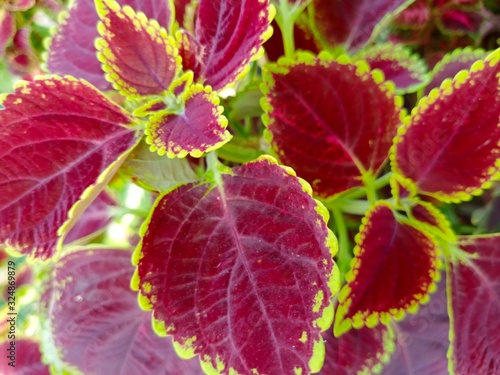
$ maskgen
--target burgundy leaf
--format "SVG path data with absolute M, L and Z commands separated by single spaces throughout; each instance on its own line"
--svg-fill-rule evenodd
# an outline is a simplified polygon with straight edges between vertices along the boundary
M 160 94 L 168 89 L 180 71 L 182 66 L 180 57 L 173 38 L 167 36 L 167 31 L 154 20 L 149 21 L 143 13 L 136 14 L 133 9 L 127 6 L 121 8 L 115 0 L 96 0 L 98 5 L 98 11 L 101 21 L 98 25 L 98 30 L 102 38 L 97 40 L 96 47 L 99 52 L 98 57 L 103 64 L 103 69 L 106 73 L 106 77 L 123 96 L 135 96 Z
M 431 19 L 431 10 L 428 4 L 427 0 L 415 0 L 415 1 L 400 13 L 399 13 L 394 21 L 395 25 L 400 28 L 418 29 L 422 29 Z
M 5 49 L 12 39 L 15 33 L 15 23 L 14 19 L 10 13 L 4 9 L 0 9 L 0 56 L 3 56 Z
M 180 30 L 176 32 L 176 38 L 179 54 L 182 58 L 182 66 L 184 71 L 192 71 L 194 75 L 194 80 L 199 81 L 202 77 L 204 49 L 198 42 L 193 35 L 185 30 Z
M 351 269 L 346 276 L 346 284 L 339 293 L 339 305 L 336 312 L 334 332 L 337 337 L 353 328 L 359 328 L 364 326 L 373 327 L 380 322 L 388 324 L 392 317 L 401 318 L 405 311 L 415 312 L 419 304 L 424 303 L 429 299 L 428 293 L 435 290 L 435 281 L 439 279 L 437 252 L 437 246 L 431 238 L 405 220 L 397 218 L 389 204 L 379 200 L 368 213 L 356 239 L 357 245 L 353 252 L 355 256 Z
M 329 46 L 343 45 L 350 50 L 357 50 L 363 47 L 369 41 L 377 27 L 385 18 L 393 17 L 400 11 L 409 5 L 413 1 L 403 0 L 353 0 L 349 1 L 341 0 L 313 0 L 312 5 L 312 24 L 316 32 L 319 39 Z
M 437 292 L 432 295 L 429 303 L 420 307 L 418 313 L 414 315 L 409 315 L 401 322 L 393 323 L 396 336 L 397 347 L 389 363 L 382 371 L 382 375 L 442 375 L 448 373 L 448 367 L 447 352 L 449 344 L 448 336 L 449 330 L 449 320 L 447 310 L 446 285 L 444 278 L 438 285 Z
M 235 169 L 215 173 L 213 179 L 181 186 L 158 199 L 153 213 L 142 232 L 143 237 L 133 258 L 139 265 L 132 285 L 140 289 L 140 299 L 144 308 L 152 308 L 157 333 L 172 335 L 186 356 L 199 355 L 204 368 L 208 373 L 233 374 L 275 374 L 292 375 L 319 371 L 323 360 L 324 346 L 320 333 L 331 325 L 333 310 L 330 297 L 337 287 L 338 271 L 332 260 L 332 255 L 336 250 L 336 240 L 325 224 L 328 214 L 322 205 L 311 198 L 311 189 L 307 184 L 295 177 L 289 168 L 277 166 L 275 159 L 263 157 L 256 161 Z
M 185 374 L 202 375 L 198 361 L 184 361 L 177 357 L 170 340 L 158 337 L 151 328 L 151 315 L 141 310 L 137 304 L 136 294 L 131 290 L 129 285 L 133 270 L 130 261 L 131 252 L 127 250 L 96 248 L 88 248 L 71 252 L 61 258 L 54 269 L 50 286 L 42 301 L 45 313 L 50 320 L 50 330 L 61 360 L 75 367 L 85 374 L 100 375 L 120 374 L 125 375 L 174 375 Z
M 195 34 L 197 40 L 203 51 L 203 72 L 204 84 L 209 85 L 215 90 L 220 90 L 246 73 L 249 62 L 257 59 L 264 52 L 261 46 L 271 35 L 273 29 L 269 26 L 274 14 L 274 8 L 270 7 L 269 0 L 200 0 L 198 7 Z
M 3 104 L 5 108 L 0 113 L 0 240 L 20 252 L 46 258 L 54 254 L 58 230 L 67 219 L 69 210 L 82 198 L 86 198 L 76 206 L 83 210 L 104 186 L 135 141 L 136 137 L 133 131 L 123 126 L 131 123 L 133 118 L 89 84 L 70 77 L 53 77 L 19 85 L 13 94 L 7 96 Z M 69 217 L 77 218 L 75 205 Z
M 459 32 L 474 33 L 478 32 L 483 21 L 483 17 L 476 12 L 468 12 L 457 9 L 450 9 L 443 12 L 440 17 L 438 25 L 446 32 L 455 34 Z
M 472 49 L 470 46 L 463 49 L 457 49 L 443 57 L 435 66 L 431 74 L 432 76 L 431 81 L 425 89 L 423 94 L 427 95 L 434 88 L 438 88 L 446 78 L 453 78 L 460 70 L 469 70 L 474 62 L 487 57 L 488 53 L 481 49 Z
M 265 83 L 263 90 L 265 97 L 263 104 L 265 112 L 263 120 L 267 127 L 265 135 L 283 164 L 290 166 L 296 170 L 299 176 L 311 183 L 316 194 L 323 197 L 328 197 L 362 184 L 361 179 L 362 174 L 370 173 L 375 174 L 387 158 L 388 152 L 400 121 L 401 98 L 393 96 L 393 84 L 383 83 L 383 75 L 376 71 L 371 73 L 366 63 L 353 64 L 344 56 L 338 62 L 325 54 L 317 58 L 302 52 L 295 61 L 280 59 L 277 64 L 269 64 L 264 77 Z
M 406 119 L 395 140 L 395 148 L 392 157 L 393 170 L 412 180 L 417 189 L 422 193 L 430 195 L 440 200 L 456 202 L 468 199 L 473 195 L 481 194 L 482 190 L 490 186 L 490 181 L 499 169 L 498 158 L 500 151 L 500 128 L 499 124 L 500 108 L 499 83 L 496 77 L 500 71 L 500 50 L 496 50 L 484 61 L 478 61 L 472 67 L 470 72 L 462 71 L 452 80 L 445 80 L 439 90 L 433 90 L 428 97 L 424 98 Z
M 2 354 L 2 361 L 0 361 L 0 373 L 4 375 L 51 375 L 48 366 L 43 363 L 38 343 L 27 338 L 16 338 L 14 341 L 7 340 L 0 344 L 0 351 Z
M 70 75 L 87 80 L 101 90 L 111 90 L 111 84 L 105 80 L 100 63 L 97 59 L 94 41 L 99 35 L 97 29 L 98 17 L 93 0 L 75 0 L 74 4 L 60 25 L 57 33 L 53 36 L 47 58 L 47 69 L 52 73 L 64 75 Z M 157 0 L 153 1 L 141 0 L 119 0 L 120 5 L 129 5 L 137 12 L 144 12 L 147 18 L 157 20 L 161 26 L 169 30 L 171 24 L 172 14 L 167 0 Z
M 416 200 L 407 209 L 408 216 L 414 220 L 411 222 L 417 226 L 422 226 L 422 229 L 429 233 L 435 233 L 440 237 L 444 236 L 452 242 L 456 241 L 455 235 L 451 227 L 451 225 L 444 214 L 432 204 L 427 202 Z
M 110 195 L 103 191 L 96 198 L 86 209 L 74 226 L 68 233 L 65 238 L 64 243 L 67 244 L 77 241 L 81 243 L 98 234 L 109 224 L 112 218 L 111 211 L 111 207 L 116 206 L 116 202 Z
M 395 347 L 394 338 L 394 332 L 385 325 L 380 325 L 374 328 L 370 328 L 364 327 L 358 330 L 352 330 L 338 338 L 334 337 L 332 330 L 327 331 L 323 335 L 326 347 L 326 354 L 324 366 L 318 375 L 356 375 L 362 373 L 378 373 L 384 363 L 388 362 Z
M 160 111 L 151 117 L 146 129 L 147 141 L 151 146 L 151 151 L 157 151 L 161 155 L 166 155 L 171 158 L 176 157 L 182 158 L 189 154 L 194 157 L 200 157 L 205 153 L 220 147 L 231 139 L 230 133 L 226 129 L 228 120 L 222 115 L 223 107 L 219 105 L 219 98 L 210 88 L 197 84 L 192 86 L 180 96 L 185 108 L 175 114 L 168 110 Z
M 396 92 L 401 93 L 410 93 L 416 91 L 425 85 L 428 81 L 428 76 L 427 69 L 424 62 L 417 55 L 413 54 L 401 44 L 379 44 L 369 47 L 363 49 L 360 53 L 356 55 L 356 59 L 361 59 L 367 61 L 372 69 L 379 69 L 384 73 L 385 79 L 393 81 L 396 87 Z
M 458 262 L 450 266 L 450 272 L 449 293 L 451 293 L 451 320 L 452 324 L 450 334 L 451 340 L 450 355 L 454 373 L 458 375 L 479 374 L 495 374 L 500 373 L 500 322 L 498 318 L 500 314 L 500 234 L 495 235 L 464 237 L 460 238 L 459 247 L 470 256 L 466 263 Z

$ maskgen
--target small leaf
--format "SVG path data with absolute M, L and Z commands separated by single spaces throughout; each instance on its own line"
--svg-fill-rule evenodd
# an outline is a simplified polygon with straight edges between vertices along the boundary
M 256 161 L 223 173 L 217 172 L 206 181 L 184 185 L 160 197 L 151 216 L 142 230 L 142 240 L 133 257 L 138 266 L 132 285 L 140 290 L 140 300 L 145 308 L 152 308 L 157 333 L 173 335 L 179 354 L 188 358 L 198 353 L 206 373 L 271 374 L 293 375 L 319 371 L 323 361 L 324 345 L 320 333 L 331 325 L 333 310 L 331 295 L 337 288 L 338 270 L 331 259 L 336 250 L 336 239 L 326 226 L 327 212 L 322 205 L 311 198 L 309 186 L 294 176 L 289 168 L 278 166 L 272 158 L 264 157 Z
M 11 13 L 4 9 L 0 9 L 0 56 L 3 56 L 6 48 L 14 36 L 16 30 L 15 25 L 15 21 Z
M 367 63 L 352 64 L 345 56 L 336 61 L 326 54 L 322 54 L 317 58 L 305 53 L 299 53 L 295 60 L 280 59 L 277 64 L 268 65 L 264 77 L 264 83 L 262 90 L 265 96 L 262 106 L 265 112 L 262 120 L 267 127 L 265 136 L 282 163 L 295 169 L 299 176 L 311 183 L 316 194 L 326 198 L 362 184 L 361 175 L 368 173 L 376 174 L 386 159 L 393 138 L 400 122 L 401 98 L 394 96 L 392 83 L 383 82 L 383 75 L 378 71 L 370 72 Z
M 220 90 L 236 80 L 247 72 L 249 62 L 258 59 L 264 52 L 261 46 L 272 34 L 270 24 L 275 12 L 274 7 L 269 6 L 269 0 L 199 0 L 195 30 L 196 39 L 203 50 L 203 70 L 204 84 L 209 85 L 215 90 Z
M 315 30 L 317 37 L 327 46 L 331 46 L 344 45 L 347 50 L 358 50 L 368 43 L 381 24 L 387 23 L 387 20 L 396 16 L 399 12 L 407 7 L 414 0 L 354 0 L 350 1 L 340 0 L 313 0 L 311 9 L 312 13 L 312 24 Z
M 379 69 L 384 73 L 385 79 L 393 81 L 396 87 L 396 92 L 399 94 L 415 92 L 424 86 L 428 81 L 428 76 L 427 69 L 424 62 L 416 54 L 411 54 L 410 50 L 399 44 L 393 44 L 388 43 L 384 44 L 379 44 L 365 48 L 354 57 L 357 59 L 364 60 L 368 62 L 372 70 Z
M 458 9 L 448 9 L 443 12 L 438 19 L 437 25 L 442 29 L 444 33 L 448 33 L 454 35 L 462 33 L 475 33 L 479 32 L 481 26 L 484 20 L 483 16 L 482 16 L 477 12 L 469 12 Z
M 500 126 L 499 122 L 500 110 L 499 82 L 498 75 L 500 71 L 500 50 L 496 50 L 485 60 L 474 63 L 470 72 L 461 71 L 453 80 L 445 80 L 439 90 L 435 89 L 426 97 L 421 100 L 419 104 L 405 120 L 404 126 L 398 131 L 392 156 L 392 166 L 393 170 L 412 180 L 419 192 L 447 202 L 457 202 L 469 199 L 491 185 L 490 180 L 498 173 L 500 148 Z
M 48 72 L 63 75 L 69 75 L 85 79 L 101 90 L 111 90 L 111 84 L 105 80 L 101 65 L 96 56 L 94 41 L 99 35 L 96 27 L 99 20 L 93 0 L 75 0 L 71 9 L 60 17 L 60 26 L 50 42 L 49 52 L 46 58 Z M 161 26 L 169 30 L 173 15 L 169 7 L 171 1 L 163 0 L 150 1 L 144 0 L 120 0 L 120 5 L 130 5 L 136 12 L 143 11 L 148 19 L 156 19 Z
M 389 204 L 379 200 L 368 213 L 364 220 L 356 240 L 357 245 L 354 250 L 355 257 L 351 269 L 346 276 L 346 284 L 339 293 L 339 301 L 335 321 L 334 334 L 339 336 L 353 327 L 358 328 L 365 326 L 374 327 L 380 322 L 388 324 L 392 317 L 401 318 L 405 311 L 414 313 L 420 304 L 429 300 L 428 293 L 435 290 L 434 282 L 439 279 L 438 266 L 438 250 L 434 240 L 405 220 L 397 218 Z
M 130 288 L 129 284 L 133 269 L 130 263 L 131 252 L 127 250 L 99 248 L 83 248 L 68 253 L 61 258 L 53 271 L 49 288 L 42 298 L 42 310 L 49 320 L 50 333 L 63 361 L 75 367 L 84 374 L 101 375 L 121 374 L 126 375 L 152 375 L 157 374 L 172 375 L 185 374 L 202 375 L 198 361 L 184 361 L 177 357 L 170 341 L 159 337 L 152 331 L 150 314 L 144 312 L 138 307 L 136 295 Z
M 167 31 L 159 25 L 157 21 L 147 19 L 144 13 L 137 13 L 131 8 L 127 6 L 121 8 L 115 0 L 96 0 L 97 8 L 101 21 L 98 25 L 98 30 L 101 37 L 96 42 L 96 47 L 99 52 L 98 57 L 103 64 L 103 69 L 106 73 L 106 79 L 124 96 L 135 96 L 160 94 L 168 89 L 182 68 L 180 57 L 173 38 L 167 36 Z
M 220 101 L 216 93 L 207 87 L 197 84 L 192 86 L 180 96 L 185 108 L 177 113 L 172 113 L 167 110 L 160 111 L 151 117 L 146 129 L 147 141 L 151 146 L 151 151 L 158 151 L 159 155 L 166 155 L 170 158 L 178 157 L 182 158 L 189 154 L 194 157 L 200 157 L 205 153 L 216 149 L 220 147 L 231 139 L 230 133 L 226 129 L 228 120 L 222 115 L 223 107 L 218 105 Z
M 380 325 L 374 328 L 370 328 L 364 327 L 358 330 L 352 330 L 338 338 L 334 337 L 331 329 L 322 335 L 325 339 L 326 351 L 325 363 L 318 375 L 349 375 L 378 373 L 382 367 L 383 364 L 388 362 L 392 353 L 395 350 L 394 333 L 391 329 L 384 325 Z
M 131 177 L 134 182 L 145 189 L 158 192 L 163 192 L 169 190 L 175 186 L 197 180 L 197 176 L 191 167 L 187 159 L 181 159 L 177 158 L 171 159 L 165 156 L 160 156 L 156 153 L 150 151 L 148 146 L 144 141 L 137 146 L 132 153 L 122 166 L 121 172 L 127 176 Z
M 87 196 L 96 196 L 121 160 L 136 141 L 135 132 L 123 126 L 131 123 L 133 118 L 89 84 L 70 77 L 53 77 L 19 85 L 13 94 L 7 96 L 3 104 L 6 108 L 0 111 L 0 241 L 25 254 L 30 253 L 37 257 L 47 258 L 54 254 L 58 228 L 63 225 L 71 208 L 82 198 L 87 198 L 78 203 L 81 210 L 92 201 Z M 69 216 L 75 218 L 75 206 Z M 88 190 L 95 184 L 93 191 Z
M 448 354 L 451 361 L 450 369 L 455 375 L 482 374 L 495 374 L 500 373 L 500 347 L 499 343 L 500 321 L 498 317 L 500 313 L 500 243 L 500 234 L 492 235 L 463 237 L 459 241 L 459 246 L 470 257 L 466 263 L 459 262 L 450 265 L 448 292 L 451 296 L 450 315 L 452 324 L 450 330 L 451 345 Z
M 382 375 L 442 375 L 448 373 L 448 361 L 446 355 L 449 344 L 448 338 L 449 326 L 449 321 L 447 309 L 446 286 L 444 277 L 438 285 L 436 293 L 432 295 L 429 303 L 420 307 L 417 314 L 409 315 L 401 322 L 393 323 L 396 336 L 397 348 L 391 360 L 382 372 Z
M 453 242 L 457 239 L 451 227 L 451 225 L 443 213 L 431 203 L 417 200 L 411 204 L 411 206 L 407 208 L 407 213 L 410 218 L 413 219 L 413 223 L 420 227 L 427 233 L 433 234 L 436 233 L 440 237 L 444 237 Z
M 0 350 L 2 354 L 2 360 L 0 363 L 0 373 L 4 375 L 50 375 L 49 368 L 42 361 L 38 343 L 27 338 L 17 338 L 14 340 L 9 340 L 5 341 L 0 344 Z M 6 320 L 13 316 L 9 316 Z M 7 334 L 4 335 L 7 339 Z
M 102 191 L 85 210 L 74 226 L 68 233 L 65 238 L 64 243 L 67 244 L 74 243 L 83 244 L 102 232 L 108 223 L 109 224 L 112 218 L 111 213 L 111 207 L 116 206 L 116 201 L 108 194 L 104 191 Z
M 201 79 L 203 72 L 203 54 L 204 56 L 203 48 L 198 42 L 194 36 L 185 30 L 181 29 L 176 32 L 176 40 L 179 54 L 182 58 L 182 65 L 184 71 L 192 71 L 195 82 Z
M 453 78 L 456 74 L 462 70 L 469 70 L 475 61 L 486 58 L 488 53 L 481 49 L 472 49 L 470 46 L 463 49 L 456 49 L 452 52 L 444 56 L 435 66 L 431 74 L 432 78 L 428 86 L 425 88 L 424 93 L 426 95 L 434 88 L 438 88 L 446 78 Z

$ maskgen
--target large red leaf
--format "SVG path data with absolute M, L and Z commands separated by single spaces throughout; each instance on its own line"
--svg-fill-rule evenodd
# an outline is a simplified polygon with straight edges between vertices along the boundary
M 361 179 L 362 174 L 370 173 L 375 174 L 386 159 L 400 120 L 401 99 L 393 95 L 394 85 L 383 81 L 383 75 L 378 71 L 370 72 L 366 63 L 354 64 L 344 57 L 337 61 L 324 54 L 317 58 L 305 53 L 300 53 L 295 61 L 280 59 L 277 64 L 268 64 L 263 91 L 265 96 L 263 104 L 265 112 L 263 120 L 267 126 L 266 137 L 283 163 L 295 169 L 299 176 L 311 183 L 316 194 L 323 197 L 328 197 L 362 184 Z
M 176 157 L 184 157 L 189 154 L 194 157 L 200 157 L 205 153 L 220 147 L 231 139 L 230 133 L 226 129 L 228 120 L 222 115 L 223 107 L 219 106 L 220 100 L 216 94 L 209 86 L 205 87 L 198 83 L 189 87 L 181 96 L 184 108 L 176 114 L 164 109 L 151 117 L 146 129 L 147 141 L 151 146 L 151 151 L 157 151 L 161 155 L 166 155 L 171 158 Z
M 38 343 L 26 338 L 20 339 L 18 338 L 14 340 L 7 340 L 0 344 L 0 353 L 2 353 L 2 361 L 0 361 L 0 373 L 4 375 L 51 375 L 48 366 L 43 363 Z
M 132 118 L 88 83 L 71 78 L 53 77 L 19 85 L 13 94 L 7 96 L 3 104 L 6 108 L 0 112 L 0 242 L 5 242 L 18 251 L 45 258 L 53 255 L 58 229 L 67 219 L 69 210 L 84 195 L 98 194 L 95 188 L 92 193 L 85 189 L 97 184 L 100 188 L 118 164 L 117 159 L 122 161 L 124 153 L 131 148 L 136 138 L 134 132 L 124 126 L 132 122 Z
M 269 4 L 269 0 L 200 0 L 198 7 L 195 29 L 195 36 L 203 51 L 202 63 L 203 63 L 202 75 L 205 80 L 204 83 L 212 86 L 214 90 L 220 90 L 246 73 L 249 62 L 258 58 L 264 52 L 261 46 L 271 35 L 273 29 L 269 26 L 274 14 L 274 9 Z
M 395 332 L 397 346 L 389 364 L 382 370 L 382 375 L 442 375 L 448 373 L 448 362 L 446 353 L 449 345 L 448 335 L 449 331 L 449 321 L 448 316 L 445 277 L 438 285 L 437 292 L 432 295 L 429 303 L 420 307 L 417 314 L 409 315 L 401 322 L 393 323 L 393 328 Z
M 339 305 L 336 312 L 334 332 L 337 337 L 352 328 L 359 328 L 363 326 L 374 327 L 380 322 L 387 324 L 392 317 L 401 318 L 405 311 L 415 312 L 419 304 L 429 300 L 428 293 L 435 290 L 435 281 L 439 279 L 437 249 L 434 240 L 404 220 L 397 218 L 389 204 L 379 201 L 368 213 L 356 239 L 357 245 L 354 251 L 355 256 L 351 269 L 346 276 L 346 284 L 339 293 Z
M 332 255 L 336 250 L 336 240 L 325 224 L 328 213 L 321 204 L 312 199 L 310 186 L 293 176 L 293 171 L 280 167 L 271 157 L 263 157 L 256 161 L 222 173 L 216 172 L 212 180 L 184 185 L 160 197 L 142 233 L 143 237 L 134 257 L 139 266 L 132 285 L 139 288 L 143 305 L 154 310 L 155 325 L 159 333 L 172 335 L 184 356 L 199 355 L 204 369 L 223 374 L 275 374 L 292 375 L 320 370 L 325 348 L 319 332 L 330 327 L 333 311 L 331 297 L 338 281 L 337 269 L 332 260 Z
M 359 330 L 352 330 L 339 338 L 335 338 L 331 329 L 323 334 L 325 340 L 326 350 L 325 364 L 318 375 L 356 375 L 360 373 L 378 373 L 384 363 L 388 362 L 392 353 L 395 349 L 394 336 L 394 331 L 383 324 L 373 328 L 364 327 Z
M 405 120 L 405 125 L 401 128 L 395 141 L 395 148 L 392 158 L 393 170 L 412 180 L 419 191 L 444 201 L 460 202 L 480 193 L 491 185 L 490 181 L 499 170 L 500 137 L 500 128 L 499 124 L 500 110 L 499 80 L 500 66 L 500 49 L 483 61 L 478 61 L 472 67 L 470 72 L 462 71 L 454 79 L 444 81 L 439 90 L 434 90 L 425 98 L 421 100 L 419 104 Z
M 462 237 L 459 242 L 460 248 L 471 256 L 467 263 L 457 263 L 450 266 L 449 292 L 451 296 L 451 326 L 450 337 L 452 341 L 448 355 L 451 359 L 451 367 L 456 375 L 477 374 L 496 374 L 500 373 L 500 315 L 500 234 L 486 236 Z
M 409 5 L 414 0 L 352 0 L 348 1 L 342 0 L 313 0 L 312 5 L 312 24 L 315 28 L 319 39 L 323 40 L 325 44 L 330 46 L 343 45 L 348 49 L 353 50 L 357 50 L 364 46 L 370 39 L 379 24 L 386 18 L 393 17 L 400 11 Z
M 115 0 L 96 0 L 97 10 L 102 22 L 97 27 L 102 38 L 97 40 L 96 47 L 99 52 L 98 57 L 103 64 L 103 69 L 106 73 L 106 77 L 123 96 L 160 94 L 168 89 L 182 68 L 182 60 L 175 45 L 174 39 L 167 36 L 167 31 L 154 20 L 148 20 L 143 13 L 136 14 L 133 9 L 127 6 L 121 8 Z
M 53 272 L 49 290 L 43 295 L 42 308 L 49 320 L 50 334 L 57 348 L 61 360 L 80 370 L 83 374 L 102 375 L 118 374 L 125 375 L 173 375 L 186 374 L 201 375 L 202 371 L 197 361 L 184 361 L 177 357 L 170 340 L 158 337 L 151 328 L 151 315 L 141 310 L 137 304 L 136 294 L 130 288 L 130 281 L 133 271 L 130 261 L 131 252 L 127 250 L 95 248 L 89 248 L 71 252 L 60 259 Z
M 47 60 L 47 68 L 49 72 L 64 75 L 70 75 L 87 80 L 101 90 L 111 89 L 111 84 L 105 80 L 101 65 L 96 56 L 94 41 L 99 35 L 97 29 L 98 17 L 93 0 L 76 0 L 69 12 L 64 16 L 57 32 L 52 38 Z M 173 16 L 170 7 L 171 2 L 167 0 L 119 0 L 120 5 L 130 5 L 136 12 L 143 11 L 148 18 L 157 20 L 161 26 L 169 30 Z

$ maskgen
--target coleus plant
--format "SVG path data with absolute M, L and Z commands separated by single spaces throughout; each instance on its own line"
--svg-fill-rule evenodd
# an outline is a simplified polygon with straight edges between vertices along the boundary
M 499 374 L 500 234 L 466 235 L 454 222 L 454 207 L 491 187 L 500 170 L 500 52 L 467 48 L 448 55 L 430 74 L 419 56 L 384 39 L 388 25 L 411 1 L 315 1 L 221 0 L 214 1 L 76 0 L 51 40 L 45 62 L 49 75 L 21 82 L 3 100 L 0 115 L 0 239 L 8 252 L 39 261 L 18 261 L 19 266 L 33 268 L 39 299 L 40 347 L 26 336 L 19 344 L 28 354 L 18 357 L 18 366 L 37 367 L 37 373 L 130 374 L 354 374 L 358 373 L 413 374 Z M 119 212 L 135 215 L 125 249 L 95 233 L 107 226 Z M 146 198 L 140 210 L 126 211 L 123 194 L 134 182 Z M 314 36 L 313 52 L 295 50 L 308 44 L 294 38 L 295 22 L 300 19 L 301 30 Z M 275 16 L 283 45 L 277 54 L 272 38 L 264 51 L 262 46 L 271 36 L 270 24 Z M 405 108 L 402 94 L 422 95 L 416 107 Z M 267 64 L 264 53 L 286 55 Z

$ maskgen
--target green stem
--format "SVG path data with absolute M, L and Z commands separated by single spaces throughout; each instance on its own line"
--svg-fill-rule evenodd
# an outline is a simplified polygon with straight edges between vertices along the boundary
M 375 185 L 375 179 L 373 175 L 368 171 L 368 172 L 364 173 L 362 177 L 363 182 L 365 186 L 366 194 L 368 200 L 372 205 L 376 202 L 378 198 L 377 193 L 377 189 Z
M 357 188 L 353 188 L 348 191 L 333 198 L 326 200 L 325 203 L 327 205 L 332 204 L 339 201 L 357 199 L 367 196 L 366 187 L 359 187 Z M 389 184 L 390 180 L 390 176 L 392 175 L 392 171 L 376 179 L 373 184 L 374 189 L 377 190 L 382 188 Z
M 295 52 L 294 31 L 294 25 L 297 15 L 298 15 L 296 9 L 290 7 L 288 0 L 279 0 L 279 17 L 275 18 L 280 28 L 282 33 L 285 55 L 286 57 L 293 58 Z
M 331 207 L 332 212 L 336 228 L 337 235 L 339 243 L 339 248 L 337 256 L 337 264 L 341 272 L 344 276 L 350 268 L 350 261 L 352 257 L 349 246 L 348 233 L 345 221 L 341 211 L 339 207 Z

